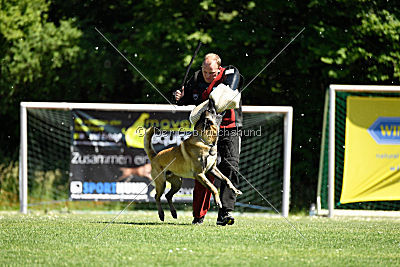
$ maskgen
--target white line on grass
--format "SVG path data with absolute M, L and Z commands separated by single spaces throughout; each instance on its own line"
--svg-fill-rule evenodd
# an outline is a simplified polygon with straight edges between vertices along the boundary
M 272 203 L 257 190 L 242 174 L 228 161 L 225 161 L 246 181 L 263 199 L 281 216 L 281 217 L 285 219 L 288 224 L 291 225 L 294 230 L 301 236 L 305 239 L 305 236 L 297 229 L 293 223 L 292 223 L 277 210 Z
M 113 218 L 113 220 L 108 223 L 107 224 L 94 238 L 95 239 L 97 239 L 99 235 L 103 233 L 109 226 L 111 224 L 126 210 L 143 191 L 148 188 L 152 181 L 150 181 L 145 188 L 143 188 L 129 204 L 122 210 L 118 213 L 118 215 Z M 153 181 L 155 181 L 160 175 L 164 173 L 164 170 L 168 168 L 176 159 L 175 157 L 158 175 Z

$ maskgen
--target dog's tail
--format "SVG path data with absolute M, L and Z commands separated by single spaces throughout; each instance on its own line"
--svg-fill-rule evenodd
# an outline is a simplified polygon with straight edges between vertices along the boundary
M 149 127 L 151 128 L 147 129 L 144 137 L 144 149 L 150 160 L 152 160 L 157 154 L 153 149 L 151 146 L 151 142 L 152 136 L 153 136 L 155 131 L 154 127 Z

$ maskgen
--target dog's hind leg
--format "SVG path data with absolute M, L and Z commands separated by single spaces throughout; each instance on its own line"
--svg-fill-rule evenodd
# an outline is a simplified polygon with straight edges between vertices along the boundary
M 241 191 L 237 189 L 227 177 L 223 174 L 222 173 L 216 166 L 215 164 L 212 169 L 209 172 L 222 181 L 227 183 L 228 187 L 233 190 L 236 195 L 241 195 L 242 193 Z
M 204 173 L 201 173 L 197 174 L 196 178 L 199 182 L 213 193 L 216 204 L 219 208 L 222 208 L 222 205 L 217 188 L 209 181 Z
M 166 180 L 171 183 L 171 187 L 170 191 L 166 194 L 166 198 L 168 202 L 172 216 L 173 218 L 177 219 L 177 213 L 172 201 L 173 195 L 179 191 L 182 185 L 182 178 L 173 174 L 168 174 Z
M 156 195 L 155 197 L 158 211 L 159 219 L 162 221 L 164 221 L 164 212 L 161 203 L 161 197 L 165 190 L 166 182 L 165 177 L 163 174 L 161 178 L 160 176 L 159 178 L 154 180 L 156 188 Z M 152 177 L 158 177 L 159 173 L 154 169 L 151 171 Z

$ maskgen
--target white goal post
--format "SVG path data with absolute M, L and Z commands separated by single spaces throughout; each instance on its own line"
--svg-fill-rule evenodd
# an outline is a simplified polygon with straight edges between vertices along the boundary
M 117 111 L 159 111 L 170 112 L 176 110 L 190 112 L 195 106 L 175 106 L 163 104 L 131 104 L 97 103 L 78 103 L 56 102 L 20 102 L 20 157 L 19 178 L 20 200 L 20 212 L 24 213 L 28 213 L 28 110 L 33 109 L 65 110 L 67 111 L 75 109 L 86 110 Z M 290 179 L 291 157 L 292 136 L 293 114 L 293 108 L 288 106 L 242 106 L 243 113 L 275 113 L 283 115 L 284 130 L 283 131 L 283 172 L 282 205 L 282 215 L 287 217 L 289 213 L 290 195 Z
M 336 92 L 356 92 L 365 93 L 369 92 L 390 93 L 400 93 L 400 86 L 385 86 L 363 85 L 341 85 L 333 84 L 329 86 L 329 134 L 328 165 L 328 217 L 332 217 L 335 215 L 354 215 L 354 216 L 367 214 L 371 215 L 371 211 L 361 211 L 357 212 L 354 210 L 335 210 L 335 150 L 335 124 L 336 120 L 335 116 L 336 108 Z M 397 213 L 398 216 L 398 212 L 382 211 L 378 212 L 378 216 L 386 216 L 390 213 Z M 318 213 L 323 214 L 323 211 Z

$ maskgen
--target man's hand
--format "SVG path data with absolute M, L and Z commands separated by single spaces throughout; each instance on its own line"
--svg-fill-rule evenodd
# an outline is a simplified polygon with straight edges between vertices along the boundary
M 176 101 L 179 101 L 184 95 L 184 88 L 183 86 L 181 90 L 177 90 L 175 93 L 175 97 Z

